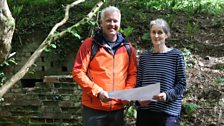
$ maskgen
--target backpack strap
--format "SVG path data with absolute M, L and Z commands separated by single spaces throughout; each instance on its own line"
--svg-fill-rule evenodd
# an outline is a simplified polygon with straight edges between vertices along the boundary
M 90 63 L 94 57 L 99 49 L 99 46 L 95 41 L 94 39 L 92 42 L 92 46 L 91 49 L 92 47 L 90 58 Z
M 125 44 L 125 47 L 128 53 L 129 58 L 130 60 L 131 54 L 131 49 L 129 44 Z
M 99 49 L 100 47 L 99 46 L 95 41 L 94 39 L 92 42 L 92 46 L 91 49 L 92 47 L 90 58 L 90 63 L 94 57 Z M 131 55 L 131 51 L 130 44 L 124 44 L 125 47 L 128 53 L 129 58 L 130 60 Z

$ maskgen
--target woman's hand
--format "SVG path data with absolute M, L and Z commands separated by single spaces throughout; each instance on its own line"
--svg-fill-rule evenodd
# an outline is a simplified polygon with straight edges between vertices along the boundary
M 153 96 L 153 99 L 159 101 L 164 101 L 162 102 L 166 101 L 166 94 L 163 92 L 157 95 Z

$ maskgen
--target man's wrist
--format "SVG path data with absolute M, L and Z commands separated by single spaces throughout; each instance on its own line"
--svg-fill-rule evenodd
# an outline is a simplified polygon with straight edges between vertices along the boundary
M 97 98 L 99 98 L 100 92 L 97 94 Z
M 100 98 L 101 93 L 103 92 L 101 91 L 97 94 L 97 98 Z

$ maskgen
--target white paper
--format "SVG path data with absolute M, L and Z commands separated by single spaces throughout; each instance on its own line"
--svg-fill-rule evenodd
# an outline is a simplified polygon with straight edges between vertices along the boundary
M 124 90 L 120 90 L 116 91 L 108 92 L 109 97 L 112 98 L 124 100 L 154 100 L 151 98 L 155 95 L 158 95 L 160 92 L 160 83 L 155 83 L 157 84 L 152 84 L 147 86 L 136 88 Z

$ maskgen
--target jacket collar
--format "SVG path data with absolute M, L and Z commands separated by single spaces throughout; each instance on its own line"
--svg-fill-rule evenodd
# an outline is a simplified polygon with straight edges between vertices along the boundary
M 93 36 L 93 39 L 99 44 L 104 46 L 109 45 L 107 40 L 105 39 L 101 30 L 97 31 L 96 32 Z M 121 45 L 119 44 L 125 43 L 125 36 L 122 34 L 118 32 L 117 35 L 117 40 L 115 41 L 116 45 Z

